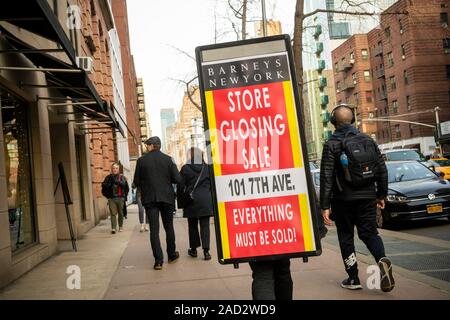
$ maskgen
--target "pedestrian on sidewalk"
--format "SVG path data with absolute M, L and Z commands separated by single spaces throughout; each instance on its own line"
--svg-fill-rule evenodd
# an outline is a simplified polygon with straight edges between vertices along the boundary
M 212 208 L 211 187 L 208 166 L 205 162 L 203 156 L 203 152 L 197 148 L 191 148 L 188 152 L 187 157 L 188 161 L 181 169 L 182 182 L 177 187 L 178 207 L 183 208 L 183 215 L 188 221 L 189 246 L 188 255 L 192 257 L 197 257 L 197 248 L 202 246 L 205 260 L 211 260 L 211 256 L 209 251 L 210 247 L 210 218 L 212 215 Z
M 149 138 L 145 143 L 148 152 L 138 159 L 134 176 L 133 184 L 141 190 L 141 199 L 147 215 L 150 226 L 150 240 L 153 253 L 155 259 L 154 270 L 161 270 L 163 266 L 164 258 L 160 242 L 159 231 L 159 218 L 160 212 L 166 235 L 168 262 L 173 263 L 177 261 L 180 253 L 176 251 L 175 234 L 173 224 L 173 218 L 175 210 L 175 192 L 172 185 L 180 183 L 182 178 L 172 158 L 161 152 L 161 140 L 157 136 Z
M 145 209 L 143 205 L 142 204 L 142 199 L 141 192 L 140 188 L 138 188 L 133 184 L 132 188 L 136 190 L 135 191 L 136 203 L 138 207 L 138 212 L 140 227 L 140 232 L 145 232 L 149 231 L 148 222 L 148 218 L 146 214 L 145 213 Z
M 102 184 L 102 193 L 108 200 L 108 205 L 110 213 L 111 218 L 112 234 L 115 234 L 117 230 L 117 223 L 118 221 L 119 232 L 123 232 L 123 223 L 124 215 L 123 217 L 125 203 L 129 190 L 129 186 L 126 177 L 120 173 L 120 165 L 117 163 L 113 163 L 111 167 L 111 174 L 106 176 Z
M 249 262 L 252 271 L 252 276 L 253 280 L 252 285 L 252 296 L 253 300 L 293 300 L 293 283 L 290 270 L 290 259 L 286 258 L 267 261 Z
M 354 242 L 354 227 L 356 226 L 359 238 L 363 241 L 377 262 L 381 273 L 380 286 L 383 292 L 391 291 L 395 285 L 392 273 L 391 261 L 385 256 L 385 251 L 383 242 L 377 231 L 376 218 L 377 208 L 384 209 L 388 188 L 387 169 L 378 147 L 372 138 L 360 132 L 353 124 L 355 120 L 354 110 L 348 105 L 342 104 L 335 107 L 331 114 L 331 122 L 336 129 L 333 135 L 324 145 L 322 156 L 320 176 L 320 203 L 325 223 L 332 226 L 332 220 L 335 221 L 342 258 L 349 277 L 342 282 L 341 286 L 350 290 L 362 289 L 358 275 L 358 270 Z

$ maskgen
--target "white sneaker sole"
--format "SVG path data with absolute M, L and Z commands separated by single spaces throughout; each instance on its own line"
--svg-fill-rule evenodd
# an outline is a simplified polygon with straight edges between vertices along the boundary
M 380 283 L 380 287 L 383 292 L 389 292 L 393 290 L 395 286 L 395 281 L 392 274 L 392 264 L 389 259 L 385 259 L 390 262 L 389 263 L 381 260 L 379 261 L 378 265 L 380 269 L 381 278 Z
M 341 284 L 341 287 L 346 289 L 353 290 L 359 290 L 363 289 L 362 286 L 363 285 L 345 285 Z

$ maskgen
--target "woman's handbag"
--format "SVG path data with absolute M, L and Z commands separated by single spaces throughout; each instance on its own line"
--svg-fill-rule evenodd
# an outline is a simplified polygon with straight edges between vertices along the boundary
M 190 202 L 194 200 L 194 194 L 196 187 L 197 187 L 202 175 L 204 168 L 205 165 L 203 164 L 199 175 L 192 189 L 193 190 L 189 190 L 188 186 L 185 185 L 182 191 L 181 191 L 177 200 L 178 206 L 180 208 L 185 208 Z

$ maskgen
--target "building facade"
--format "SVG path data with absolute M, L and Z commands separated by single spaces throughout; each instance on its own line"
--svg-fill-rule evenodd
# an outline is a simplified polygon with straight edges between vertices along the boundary
M 111 64 L 112 86 L 115 112 L 117 118 L 126 123 L 126 112 L 125 97 L 123 81 L 122 61 L 121 56 L 120 40 L 116 28 L 109 30 L 109 38 L 111 57 Z M 116 138 L 117 152 L 117 159 L 121 166 L 123 174 L 124 174 L 128 181 L 132 181 L 132 175 L 130 163 L 130 157 L 128 143 L 128 131 L 124 129 L 125 136 L 118 135 Z
M 373 118 L 374 112 L 373 81 L 373 77 L 369 52 L 368 36 L 365 34 L 358 34 L 351 37 L 332 52 L 332 59 L 334 74 L 336 98 L 336 104 L 344 103 L 349 105 L 354 108 L 356 119 L 356 126 L 362 131 L 366 133 L 376 140 L 377 127 L 376 123 L 367 121 L 369 118 Z
M 146 113 L 145 102 L 144 84 L 142 78 L 137 78 L 137 94 L 139 113 L 139 120 L 141 140 L 141 149 L 143 152 L 145 146 L 144 145 L 145 141 L 152 136 L 150 125 L 150 121 L 147 111 Z
M 172 157 L 179 168 L 186 163 L 188 150 L 192 147 L 197 147 L 203 150 L 205 150 L 204 130 L 202 113 L 190 99 L 186 92 L 182 100 L 182 104 L 177 121 L 167 128 L 167 153 Z M 192 98 L 197 105 L 201 105 L 199 90 L 195 90 Z
M 316 161 L 320 159 L 323 143 L 330 136 L 333 128 L 328 123 L 329 114 L 336 100 L 334 74 L 331 52 L 354 34 L 365 33 L 379 24 L 379 13 L 393 4 L 396 0 L 385 0 L 367 1 L 359 0 L 350 2 L 338 0 L 306 0 L 304 6 L 305 14 L 321 8 L 324 12 L 318 13 L 305 19 L 303 39 L 304 44 L 303 55 L 304 79 L 305 87 L 304 91 L 305 115 L 307 127 L 306 134 L 308 142 L 308 153 L 311 160 Z M 333 13 L 332 10 L 353 12 L 376 13 L 372 16 Z
M 168 136 L 167 129 L 175 124 L 176 120 L 175 111 L 173 108 L 164 108 L 160 110 L 161 128 L 161 135 L 162 149 L 166 151 L 168 150 Z
M 112 10 L 117 31 L 121 47 L 122 67 L 125 99 L 126 111 L 126 118 L 128 129 L 128 143 L 130 158 L 130 168 L 131 172 L 134 172 L 136 161 L 142 153 L 141 146 L 141 141 L 139 119 L 139 110 L 137 92 L 137 79 L 134 61 L 131 51 L 128 22 L 128 16 L 126 0 L 112 0 Z
M 98 183 L 117 156 L 115 137 L 123 131 L 112 109 L 111 61 L 109 53 L 108 32 L 113 26 L 108 1 L 69 1 L 65 2 L 40 0 L 28 1 L 16 0 L 3 7 L 0 13 L 0 127 L 0 211 L 0 288 L 14 280 L 56 252 L 59 239 L 78 238 L 95 225 L 105 211 L 97 197 Z M 66 186 L 72 202 L 68 207 L 71 220 L 67 220 L 62 186 Z M 69 222 L 73 227 L 73 234 L 70 233 Z M 63 170 L 65 179 L 60 179 Z
M 418 148 L 425 154 L 431 154 L 435 148 L 435 130 L 430 126 L 435 126 L 438 118 L 442 122 L 450 120 L 450 31 L 449 26 L 450 2 L 441 0 L 419 1 L 412 1 L 400 0 L 387 11 L 396 12 L 408 11 L 408 15 L 382 15 L 380 27 L 371 31 L 369 35 L 369 43 L 371 54 L 372 70 L 376 76 L 374 80 L 374 95 L 376 103 L 374 116 L 379 119 L 377 129 L 377 140 L 381 143 L 381 147 L 385 149 L 408 147 Z

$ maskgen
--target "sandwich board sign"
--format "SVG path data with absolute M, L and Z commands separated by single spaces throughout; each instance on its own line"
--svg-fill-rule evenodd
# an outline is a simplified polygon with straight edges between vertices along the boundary
M 209 143 L 208 150 L 218 253 L 219 262 L 223 264 L 320 255 L 321 248 L 318 236 L 313 187 L 307 157 L 303 123 L 297 90 L 290 39 L 287 35 L 270 37 L 197 47 L 196 56 L 206 137 Z

